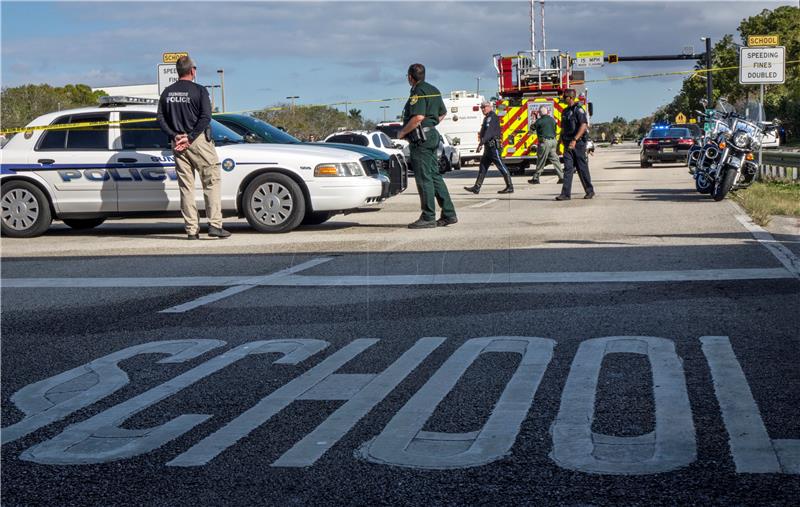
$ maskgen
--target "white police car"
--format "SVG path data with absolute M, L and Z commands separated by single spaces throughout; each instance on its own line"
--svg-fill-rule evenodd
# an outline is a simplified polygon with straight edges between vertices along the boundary
M 9 237 L 30 237 L 44 234 L 55 217 L 75 229 L 93 228 L 109 217 L 180 216 L 180 197 L 173 156 L 166 136 L 155 121 L 156 101 L 121 97 L 103 97 L 100 106 L 49 113 L 36 119 L 27 126 L 96 124 L 62 129 L 32 130 L 17 134 L 3 147 L 0 169 L 0 203 L 2 207 L 2 234 Z M 366 175 L 359 154 L 322 145 L 246 144 L 238 134 L 212 119 L 212 134 L 222 166 L 221 191 L 223 215 L 245 217 L 252 227 L 261 232 L 287 232 L 304 223 L 321 223 L 335 214 L 376 203 L 381 199 L 382 182 Z M 199 177 L 196 194 L 198 209 L 205 209 Z

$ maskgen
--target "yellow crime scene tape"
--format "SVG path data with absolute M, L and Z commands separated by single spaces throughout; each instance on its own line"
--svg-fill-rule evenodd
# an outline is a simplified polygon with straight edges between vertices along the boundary
M 155 121 L 156 117 L 151 118 L 109 121 L 88 122 L 52 125 L 32 126 L 0 130 L 0 135 L 4 135 L 45 130 L 82 129 L 101 126 L 112 126 L 137 123 L 143 123 Z M 583 83 L 594 83 L 673 76 L 678 75 L 699 74 L 737 69 L 741 68 L 738 66 L 731 66 L 708 69 L 697 69 L 630 76 L 621 76 L 591 80 L 584 80 Z M 343 105 L 350 105 L 385 102 L 390 102 L 409 99 L 407 97 L 393 97 L 389 98 L 352 100 L 328 103 L 295 105 L 294 108 L 328 107 Z M 212 116 L 226 114 L 240 114 L 257 111 L 276 111 L 290 109 L 292 108 L 282 106 L 252 109 L 211 114 Z M 785 65 L 794 65 L 800 63 L 800 60 L 785 61 Z M 420 95 L 416 98 L 429 98 L 442 96 L 438 95 Z

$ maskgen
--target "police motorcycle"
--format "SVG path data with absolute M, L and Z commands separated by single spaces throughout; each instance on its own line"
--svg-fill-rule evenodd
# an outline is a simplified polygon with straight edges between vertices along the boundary
M 758 166 L 753 153 L 758 150 L 764 134 L 777 126 L 762 121 L 764 117 L 763 109 L 758 103 L 750 102 L 737 112 L 725 98 L 720 98 L 714 111 L 708 115 L 697 111 L 701 116 L 706 118 L 711 127 L 701 148 L 694 147 L 689 153 L 687 162 L 695 180 L 697 191 L 702 194 L 710 194 L 715 201 L 721 201 L 730 192 L 748 187 L 758 175 Z

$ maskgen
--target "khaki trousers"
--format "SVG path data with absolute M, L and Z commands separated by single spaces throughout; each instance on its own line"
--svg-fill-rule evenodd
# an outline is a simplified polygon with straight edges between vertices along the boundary
M 195 177 L 194 172 L 196 170 L 202 182 L 206 215 L 210 226 L 222 228 L 221 199 L 221 178 L 220 163 L 213 144 L 207 140 L 205 134 L 200 134 L 188 148 L 181 152 L 173 152 L 176 164 L 176 170 L 180 192 L 181 210 L 187 234 L 192 235 L 197 234 L 199 230 L 199 217 L 194 195 L 195 185 Z
M 558 154 L 558 141 L 555 139 L 540 139 L 537 152 L 537 165 L 533 177 L 538 178 L 541 174 L 548 163 L 552 163 L 559 178 L 564 179 L 564 173 L 562 169 Z

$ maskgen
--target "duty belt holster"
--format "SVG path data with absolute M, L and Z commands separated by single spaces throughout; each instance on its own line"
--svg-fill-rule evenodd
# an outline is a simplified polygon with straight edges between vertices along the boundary
M 498 147 L 497 141 L 496 139 L 492 139 L 488 141 L 484 144 L 489 148 L 491 148 L 493 149 Z
M 408 134 L 408 138 L 410 143 L 417 144 L 421 144 L 426 141 L 427 137 L 426 133 L 429 128 L 423 128 L 421 124 L 420 124 Z

